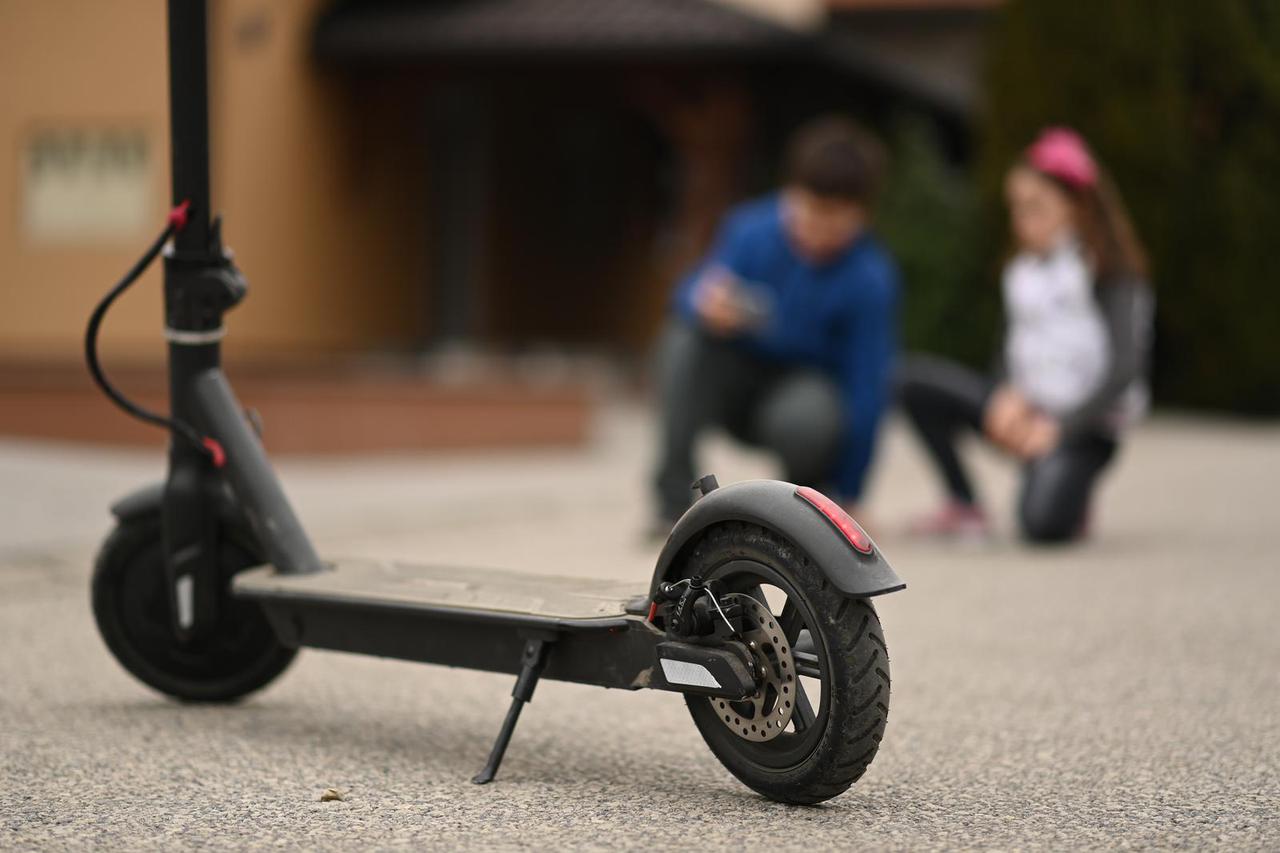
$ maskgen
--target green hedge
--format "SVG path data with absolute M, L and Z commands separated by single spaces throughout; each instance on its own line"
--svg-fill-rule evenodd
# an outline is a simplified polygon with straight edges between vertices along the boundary
M 926 122 L 905 120 L 889 132 L 895 163 L 877 226 L 898 257 L 906 280 L 905 346 L 945 354 L 983 367 L 999 343 L 999 269 L 1007 238 L 1000 184 L 1009 165 L 1043 126 L 1074 125 L 1088 138 L 1115 177 L 1151 255 L 1158 303 L 1154 382 L 1158 404 L 1280 415 L 1280 218 L 1280 2 L 1135 0 L 1114 3 L 1037 0 L 1008 3 L 998 15 L 989 43 L 986 106 L 975 130 L 979 156 L 970 176 L 948 165 Z
M 1069 0 L 1009 2 L 1000 12 L 989 43 L 986 108 L 978 130 L 981 149 L 978 173 L 987 222 L 999 213 L 999 184 L 1007 165 L 1042 126 L 1065 123 L 1081 130 L 1114 175 L 1151 254 L 1158 301 L 1155 388 L 1158 402 L 1259 414 L 1280 414 L 1280 207 L 1280 3 L 1257 0 L 1128 0 L 1106 3 Z M 988 259 L 999 249 L 986 246 Z
M 945 161 L 941 144 L 926 121 L 904 116 L 890 130 L 892 165 L 886 191 L 878 207 L 876 227 L 899 263 L 904 282 L 903 343 L 906 350 L 944 355 L 981 367 L 989 364 L 1000 339 L 998 268 L 985 263 L 984 247 L 991 243 L 974 181 Z

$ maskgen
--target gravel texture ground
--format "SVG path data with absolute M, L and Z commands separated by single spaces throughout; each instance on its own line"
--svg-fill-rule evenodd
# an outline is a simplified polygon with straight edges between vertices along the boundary
M 292 848 L 570 848 L 847 849 L 1280 848 L 1280 429 L 1221 421 L 1163 418 L 1139 429 L 1098 498 L 1092 540 L 1072 549 L 1032 550 L 1014 542 L 1007 522 L 997 542 L 968 547 L 913 543 L 898 533 L 905 518 L 934 500 L 935 488 L 912 441 L 894 424 L 877 472 L 869 525 L 910 588 L 879 602 L 895 676 L 889 726 L 880 755 L 859 785 L 823 807 L 798 808 L 769 803 L 738 784 L 704 748 L 679 697 L 545 683 L 526 712 L 497 785 L 471 785 L 506 709 L 510 678 L 309 650 L 272 686 L 237 707 L 175 705 L 133 682 L 106 653 L 87 606 L 88 568 L 112 498 L 161 472 L 158 454 L 0 442 L 0 848 L 161 848 L 269 846 Z M 280 470 L 323 551 L 497 565 L 561 574 L 631 578 L 643 590 L 657 547 L 641 539 L 650 433 L 640 410 L 616 405 L 605 411 L 592 446 L 573 452 L 283 461 Z M 771 473 L 767 460 L 712 441 L 706 464 L 726 481 Z M 975 447 L 974 458 L 994 508 L 1007 518 L 1015 472 L 1007 463 Z M 330 787 L 343 798 L 321 802 Z

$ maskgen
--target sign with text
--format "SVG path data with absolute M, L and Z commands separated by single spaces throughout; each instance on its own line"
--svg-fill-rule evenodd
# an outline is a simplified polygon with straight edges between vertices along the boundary
M 23 169 L 23 224 L 26 237 L 33 242 L 58 244 L 104 242 L 135 238 L 155 224 L 154 158 L 146 131 L 138 128 L 80 128 L 43 128 L 32 133 L 25 146 Z

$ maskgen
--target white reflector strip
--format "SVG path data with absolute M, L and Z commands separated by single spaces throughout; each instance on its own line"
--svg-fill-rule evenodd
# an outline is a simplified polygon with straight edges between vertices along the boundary
M 680 684 L 710 688 L 721 688 L 720 684 L 708 670 L 705 666 L 699 664 L 662 658 L 661 664 L 665 678 L 670 684 Z
M 178 612 L 178 622 L 180 627 L 185 629 L 192 626 L 194 619 L 193 578 L 190 574 L 178 576 L 175 585 L 176 600 Z

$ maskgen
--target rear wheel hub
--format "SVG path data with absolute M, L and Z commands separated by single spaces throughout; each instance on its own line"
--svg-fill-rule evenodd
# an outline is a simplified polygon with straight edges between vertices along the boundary
M 756 694 L 737 701 L 718 698 L 709 699 L 721 722 L 738 736 L 748 741 L 765 742 L 774 739 L 786 729 L 792 718 L 796 688 L 794 660 L 789 642 L 776 618 L 763 603 L 748 595 L 733 592 L 721 600 L 741 605 L 743 617 L 742 639 L 750 650 L 758 672 L 763 674 Z

